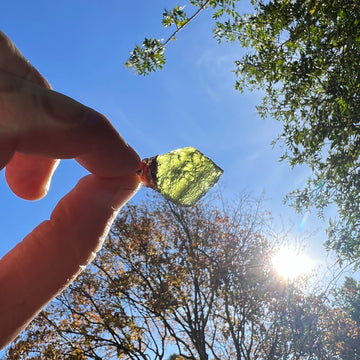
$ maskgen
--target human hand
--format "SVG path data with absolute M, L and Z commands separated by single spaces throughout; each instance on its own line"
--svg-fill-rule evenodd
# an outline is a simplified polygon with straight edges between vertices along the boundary
M 20 243 L 0 260 L 0 348 L 12 341 L 49 301 L 65 288 L 92 259 L 100 248 L 118 211 L 131 197 L 139 186 L 139 178 L 136 173 L 140 166 L 140 159 L 134 150 L 128 146 L 104 116 L 69 98 L 51 90 L 50 86 L 37 70 L 26 60 L 7 37 L 0 31 L 0 170 L 6 166 L 5 173 L 7 183 L 14 193 L 25 199 L 32 200 L 39 199 L 46 195 L 52 175 L 58 163 L 57 159 L 74 158 L 92 174 L 81 179 L 74 189 L 59 202 L 48 220 L 40 224 Z

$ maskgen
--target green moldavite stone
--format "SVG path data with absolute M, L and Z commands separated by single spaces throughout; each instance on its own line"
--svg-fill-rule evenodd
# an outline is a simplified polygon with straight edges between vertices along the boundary
M 193 206 L 201 197 L 205 195 L 210 188 L 216 184 L 223 172 L 214 162 L 199 151 L 192 147 L 185 147 L 187 148 L 178 149 L 165 154 L 156 156 L 152 158 L 143 160 L 147 166 L 148 184 L 160 193 L 167 199 L 178 205 L 185 206 Z

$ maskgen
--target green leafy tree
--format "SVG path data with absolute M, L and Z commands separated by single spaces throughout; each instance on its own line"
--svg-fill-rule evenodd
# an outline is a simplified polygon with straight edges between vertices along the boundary
M 167 349 L 175 350 L 179 359 L 218 360 L 249 359 L 307 359 L 320 353 L 325 360 L 327 353 L 319 339 L 324 337 L 319 325 L 325 329 L 323 322 L 328 309 L 317 297 L 304 294 L 306 280 L 291 285 L 276 276 L 269 260 L 276 239 L 271 231 L 269 215 L 261 209 L 259 202 L 244 197 L 236 206 L 223 210 L 202 203 L 193 208 L 179 208 L 159 199 L 139 205 L 128 205 L 117 219 L 103 248 L 91 266 L 81 274 L 63 294 L 47 307 L 7 350 L 7 359 L 147 359 L 159 360 L 168 358 Z
M 288 161 L 293 166 L 305 164 L 313 171 L 305 187 L 290 194 L 286 199 L 300 211 L 313 204 L 321 211 L 331 203 L 337 207 L 338 216 L 330 221 L 326 246 L 337 253 L 340 261 L 348 260 L 355 261 L 360 257 L 360 162 L 359 158 L 360 150 L 359 134 L 360 92 L 360 2 L 352 0 L 321 1 L 317 0 L 279 0 L 267 1 L 251 0 L 252 10 L 249 15 L 237 12 L 237 1 L 188 1 L 197 10 L 194 14 L 207 10 L 213 11 L 214 24 L 213 29 L 214 37 L 220 42 L 225 41 L 237 43 L 246 50 L 245 55 L 235 61 L 236 89 L 242 91 L 246 88 L 264 90 L 265 94 L 263 101 L 257 108 L 261 116 L 274 118 L 283 124 L 283 131 L 274 142 L 284 147 L 282 159 Z M 183 7 L 177 7 L 172 11 L 165 10 L 163 25 L 176 27 L 174 34 L 195 19 L 185 14 Z M 148 59 L 146 44 L 141 55 L 134 53 L 127 64 L 139 73 L 146 74 L 161 66 L 146 66 Z M 164 51 L 168 41 L 159 41 L 157 50 L 165 63 Z
M 271 116 L 283 123 L 283 131 L 278 140 L 286 145 L 286 150 L 283 156 L 292 165 L 307 164 L 313 172 L 305 189 L 295 191 L 288 199 L 295 197 L 295 206 L 299 209 L 306 208 L 313 203 L 321 210 L 332 202 L 337 205 L 339 219 L 332 221 L 328 231 L 329 239 L 326 246 L 338 252 L 340 258 L 356 259 L 360 256 L 359 227 L 359 155 L 358 130 L 360 68 L 358 60 L 360 53 L 360 3 L 346 0 L 329 2 L 311 1 L 274 1 L 265 5 L 260 2 L 256 4 L 256 15 L 244 21 L 233 21 L 228 31 L 238 33 L 240 43 L 251 48 L 251 52 L 236 62 L 237 88 L 241 90 L 248 85 L 265 89 L 266 95 L 258 110 L 262 116 Z M 321 193 L 317 192 L 321 184 Z

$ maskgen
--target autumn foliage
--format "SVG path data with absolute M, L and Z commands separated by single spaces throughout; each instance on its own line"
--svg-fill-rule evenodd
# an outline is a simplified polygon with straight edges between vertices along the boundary
M 330 306 L 323 294 L 313 294 L 306 290 L 306 279 L 293 283 L 284 282 L 274 273 L 269 260 L 279 240 L 271 228 L 270 214 L 262 210 L 260 202 L 244 195 L 236 205 L 220 209 L 208 203 L 203 203 L 189 209 L 179 208 L 158 198 L 139 205 L 131 204 L 124 208 L 114 225 L 102 251 L 88 269 L 82 273 L 70 287 L 43 311 L 7 350 L 7 359 L 151 359 L 155 360 L 168 359 L 219 359 L 336 359 L 351 359 L 340 354 L 355 354 L 354 345 L 359 344 L 358 325 L 344 306 Z

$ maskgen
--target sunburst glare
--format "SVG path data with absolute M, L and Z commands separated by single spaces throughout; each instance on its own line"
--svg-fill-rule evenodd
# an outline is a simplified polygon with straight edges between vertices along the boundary
M 279 275 L 284 278 L 290 280 L 294 280 L 298 277 L 302 275 L 306 275 L 308 273 L 314 268 L 314 264 L 310 257 L 303 252 L 290 247 L 282 247 L 277 251 L 273 257 L 272 262 L 274 268 Z

